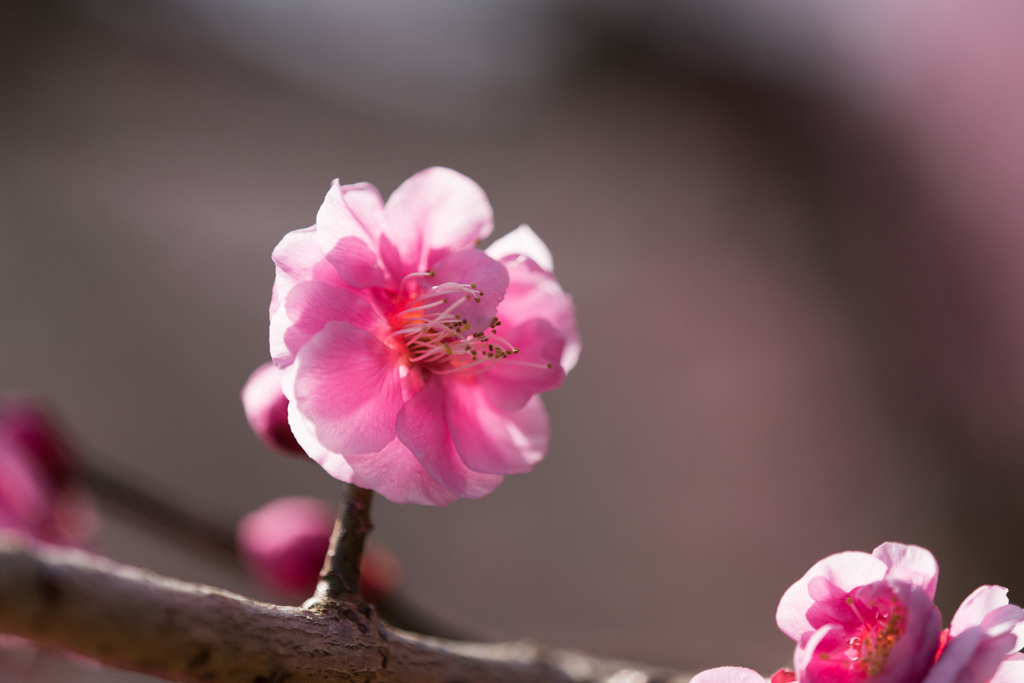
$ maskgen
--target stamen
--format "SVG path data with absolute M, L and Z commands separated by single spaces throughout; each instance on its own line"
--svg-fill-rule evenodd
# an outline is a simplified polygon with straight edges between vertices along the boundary
M 432 270 L 424 272 L 417 272 L 411 273 L 407 275 L 401 280 L 397 289 L 398 292 L 401 292 L 406 284 L 411 278 L 418 277 L 427 277 L 431 278 L 435 277 L 435 272 Z
M 510 362 L 523 366 L 550 369 L 552 364 L 512 360 L 520 351 L 496 332 L 502 321 L 493 316 L 485 330 L 472 332 L 468 318 L 456 312 L 460 307 L 480 303 L 485 295 L 474 282 L 468 284 L 447 282 L 414 293 L 394 320 L 396 327 L 391 333 L 391 337 L 402 341 L 407 351 L 407 362 L 428 365 L 431 373 L 438 374 L 481 371 L 499 361 Z M 434 276 L 433 272 L 411 274 L 402 280 L 403 287 L 414 276 Z

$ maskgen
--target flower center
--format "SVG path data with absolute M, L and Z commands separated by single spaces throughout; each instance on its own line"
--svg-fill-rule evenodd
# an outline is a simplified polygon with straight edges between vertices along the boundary
M 518 349 L 496 332 L 501 323 L 497 317 L 493 317 L 486 330 L 470 333 L 471 325 L 464 314 L 467 306 L 479 306 L 484 295 L 474 283 L 466 284 L 449 282 L 426 288 L 402 305 L 393 319 L 393 337 L 404 345 L 408 362 L 428 368 L 435 374 L 445 374 L 485 368 L 498 361 L 520 353 Z M 433 276 L 432 272 L 411 274 L 403 283 L 411 276 Z
M 886 599 L 872 600 L 867 604 L 860 603 L 860 607 L 866 608 L 867 614 L 862 614 L 855 599 L 851 597 L 847 598 L 848 603 L 855 613 L 862 618 L 862 623 L 849 640 L 845 655 L 850 661 L 851 665 L 869 678 L 879 675 L 884 670 L 890 651 L 903 634 L 905 629 L 904 607 L 894 595 Z

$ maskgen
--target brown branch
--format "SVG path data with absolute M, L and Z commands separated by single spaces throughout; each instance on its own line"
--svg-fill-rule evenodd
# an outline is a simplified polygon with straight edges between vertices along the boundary
M 195 513 L 168 498 L 158 495 L 152 486 L 147 486 L 138 480 L 140 475 L 128 475 L 92 461 L 79 463 L 80 473 L 84 482 L 102 505 L 127 516 L 132 521 L 149 525 L 170 539 L 221 561 L 234 568 L 240 568 L 234 530 L 237 524 L 218 521 Z M 441 637 L 463 638 L 467 635 L 456 628 L 442 622 L 410 601 L 397 590 L 377 598 L 376 607 L 389 623 L 404 629 Z M 369 505 L 369 491 L 361 515 L 366 518 L 366 527 L 362 533 L 363 539 L 372 526 L 367 516 Z M 343 527 L 354 528 L 354 520 Z M 355 549 L 349 549 L 346 554 L 350 557 Z M 349 517 L 355 517 L 357 511 L 352 511 Z
M 234 566 L 239 566 L 236 550 L 234 525 L 223 521 L 214 521 L 191 511 L 155 493 L 156 486 L 143 486 L 139 480 L 141 475 L 125 476 L 121 468 L 103 467 L 93 459 L 77 463 L 82 481 L 100 502 L 130 516 L 133 522 L 141 522 L 154 528 L 162 534 L 184 545 L 212 555 Z
M 212 681 L 265 683 L 319 681 L 418 683 L 449 683 L 456 680 L 478 683 L 686 683 L 687 676 L 545 648 L 529 643 L 475 644 L 430 639 L 392 630 L 379 622 L 373 610 L 355 596 L 340 597 L 337 611 L 278 606 L 258 602 L 218 589 L 170 579 L 81 551 L 42 546 L 30 547 L 11 535 L 0 539 L 0 632 L 14 634 L 54 648 L 74 652 L 107 665 L 189 683 Z

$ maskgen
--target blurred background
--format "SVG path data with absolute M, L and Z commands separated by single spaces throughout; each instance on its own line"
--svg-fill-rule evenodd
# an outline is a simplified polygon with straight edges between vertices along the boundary
M 660 0 L 437 0 L 433 2 L 36 0 L 0 3 L 0 388 L 47 397 L 93 462 L 210 519 L 228 522 L 278 496 L 300 494 L 336 501 L 339 485 L 314 464 L 283 459 L 262 447 L 246 425 L 238 392 L 251 371 L 267 359 L 267 311 L 274 274 L 270 251 L 287 231 L 311 224 L 331 180 L 373 182 L 385 195 L 422 167 L 448 165 L 478 181 L 494 203 L 497 236 L 526 221 L 550 245 L 562 285 L 575 296 L 584 343 L 582 360 L 562 389 L 545 397 L 554 423 L 551 453 L 533 474 L 511 477 L 490 497 L 438 509 L 375 503 L 375 538 L 400 558 L 408 598 L 444 622 L 481 638 L 521 638 L 691 670 L 730 663 L 770 672 L 791 660 L 792 644 L 773 624 L 778 598 L 812 563 L 833 552 L 899 541 L 930 547 L 942 567 L 938 601 L 945 617 L 980 583 L 1008 585 L 1012 602 L 1024 600 L 1024 127 L 1024 5 L 1004 0 L 874 0 L 856 3 Z M 244 575 L 101 502 L 100 552 L 162 573 L 267 598 Z M 152 681 L 41 657 L 19 669 L 25 681 Z

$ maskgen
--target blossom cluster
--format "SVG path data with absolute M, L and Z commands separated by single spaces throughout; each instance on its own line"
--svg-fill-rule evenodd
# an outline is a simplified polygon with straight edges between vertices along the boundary
M 1008 601 L 1006 588 L 992 585 L 981 586 L 963 601 L 946 630 L 934 601 L 939 568 L 932 554 L 922 547 L 886 542 L 870 553 L 853 551 L 834 554 L 818 562 L 783 594 L 776 617 L 779 628 L 796 642 L 793 670 L 781 670 L 771 677 L 771 683 L 960 683 L 1019 683 L 1024 680 L 1024 654 L 1018 652 L 1024 645 L 1024 610 Z M 697 674 L 691 683 L 765 683 L 765 679 L 754 671 L 739 667 L 722 667 Z
M 277 268 L 270 309 L 270 348 L 285 401 L 274 399 L 273 372 L 264 373 L 271 392 L 258 391 L 255 381 L 243 397 L 249 420 L 263 440 L 285 451 L 293 444 L 276 426 L 286 404 L 289 429 L 300 448 L 334 477 L 377 492 L 394 502 L 444 505 L 458 498 L 479 498 L 495 490 L 504 475 L 529 471 L 548 451 L 549 420 L 539 394 L 558 387 L 579 358 L 580 345 L 573 304 L 554 276 L 550 251 L 528 226 L 521 226 L 482 251 L 475 247 L 492 232 L 492 210 L 482 190 L 470 179 L 447 168 L 430 168 L 405 181 L 385 203 L 372 184 L 332 185 L 312 227 L 288 233 L 272 254 Z

